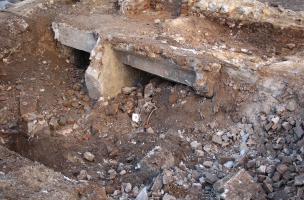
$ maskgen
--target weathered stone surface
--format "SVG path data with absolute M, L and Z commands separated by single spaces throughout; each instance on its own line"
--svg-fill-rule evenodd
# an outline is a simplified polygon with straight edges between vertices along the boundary
M 100 39 L 92 53 L 92 57 L 93 59 L 85 74 L 86 84 L 90 97 L 94 99 L 97 99 L 102 96 L 107 97 L 111 97 L 116 95 L 120 92 L 122 87 L 128 86 L 132 86 L 135 82 L 140 72 L 137 72 L 133 69 L 124 65 L 116 56 L 115 53 L 109 44 L 103 44 Z
M 86 85 L 88 89 L 90 97 L 94 99 L 97 99 L 102 96 L 102 88 L 99 81 L 98 80 L 99 76 L 99 71 L 93 68 L 91 68 L 89 67 L 86 71 L 85 75 Z
M 70 27 L 63 24 L 52 23 L 52 27 L 55 35 L 55 39 L 61 41 L 62 45 L 70 46 L 70 44 L 74 44 L 73 45 L 72 47 L 83 51 L 91 52 L 94 48 L 95 44 L 96 46 L 97 39 L 92 32 L 85 31 L 81 31 L 75 28 Z
M 265 199 L 266 196 L 262 189 L 244 169 L 243 169 L 231 177 L 227 177 L 218 181 L 214 185 L 215 191 L 219 192 L 219 196 L 223 199 L 228 200 L 242 200 L 261 199 Z

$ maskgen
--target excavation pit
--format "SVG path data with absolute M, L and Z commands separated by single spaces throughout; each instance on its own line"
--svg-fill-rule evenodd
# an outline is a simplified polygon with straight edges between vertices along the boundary
M 173 19 L 171 15 L 162 16 L 149 11 L 133 16 L 111 15 L 113 10 L 103 13 L 110 5 L 103 6 L 102 11 L 86 8 L 83 0 L 73 5 L 56 1 L 52 4 L 36 4 L 40 12 L 25 12 L 30 19 L 41 21 L 39 15 L 51 17 L 56 38 L 67 50 L 66 54 L 58 51 L 47 22 L 42 30 L 29 24 L 27 38 L 17 32 L 16 37 L 12 37 L 15 53 L 3 55 L 5 66 L 16 79 L 0 80 L 0 142 L 23 156 L 19 156 L 0 147 L 0 198 L 23 199 L 23 195 L 31 199 L 66 199 L 62 192 L 73 195 L 70 199 L 79 199 L 86 195 L 85 189 L 75 188 L 80 183 L 93 187 L 87 199 L 97 199 L 95 193 L 115 199 L 124 198 L 135 199 L 139 191 L 147 191 L 151 198 L 202 199 L 215 199 L 221 195 L 222 190 L 217 190 L 215 182 L 222 180 L 226 183 L 233 182 L 231 192 L 239 197 L 257 195 L 261 199 L 266 195 L 275 199 L 284 195 L 285 200 L 302 196 L 302 177 L 303 116 L 303 32 L 300 21 L 289 23 L 291 18 L 285 17 L 286 12 L 278 7 L 273 11 L 278 18 L 244 18 L 243 24 L 236 20 L 217 18 L 216 13 L 212 16 L 200 9 L 194 11 L 195 16 L 183 16 Z M 262 186 L 261 193 L 255 190 L 236 192 L 239 185 L 233 174 L 256 188 Z M 0 31 L 4 40 L 13 26 L 4 18 L 0 19 L 9 28 Z M 48 177 L 51 184 L 63 183 L 51 188 L 42 184 Z M 150 79 L 142 78 L 149 73 L 162 78 Z M 36 168 L 32 161 L 43 163 L 46 167 Z M 39 132 L 28 131 L 31 125 L 37 125 Z M 26 38 L 24 47 L 18 45 L 21 38 Z M 62 173 L 57 176 L 47 167 Z M 269 182 L 274 171 L 276 181 Z M 26 130 L 19 125 L 29 122 Z M 91 97 L 100 101 L 93 101 L 88 97 L 87 88 Z M 93 1 L 102 4 L 111 1 Z M 12 14 L 3 11 L 0 16 Z M 243 0 L 229 1 L 238 4 Z M 13 138 L 8 142 L 6 135 Z M 22 27 L 22 23 L 17 23 L 17 27 Z M 230 2 L 225 0 L 211 2 Z M 203 96 L 196 95 L 192 89 Z M 0 42 L 2 48 L 6 43 Z

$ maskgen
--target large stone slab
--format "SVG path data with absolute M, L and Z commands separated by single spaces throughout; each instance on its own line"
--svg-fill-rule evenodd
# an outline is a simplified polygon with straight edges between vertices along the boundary
M 260 87 L 273 93 L 273 85 L 266 84 L 265 80 L 271 78 L 282 69 L 286 69 L 284 73 L 292 76 L 294 72 L 293 68 L 302 73 L 302 64 L 297 61 L 300 54 L 296 55 L 296 49 L 301 50 L 300 45 L 303 41 L 303 24 L 290 16 L 285 19 L 283 14 L 276 15 L 278 11 L 277 8 L 271 8 L 260 2 L 255 1 L 249 4 L 252 13 L 259 9 L 277 9 L 268 17 L 262 16 L 254 18 L 250 18 L 251 22 L 258 21 L 262 23 L 269 22 L 286 29 L 290 33 L 296 36 L 291 39 L 286 37 L 284 33 L 273 27 L 259 27 L 260 31 L 248 34 L 247 29 L 239 28 L 238 34 L 233 35 L 234 28 L 223 26 L 207 19 L 194 17 L 183 17 L 167 20 L 159 25 L 150 19 L 144 19 L 140 20 L 119 16 L 99 14 L 95 14 L 88 16 L 62 16 L 53 23 L 53 29 L 57 40 L 67 46 L 86 51 L 91 53 L 91 63 L 86 73 L 86 83 L 91 97 L 97 99 L 101 96 L 114 96 L 120 92 L 120 87 L 127 86 L 135 82 L 138 77 L 136 73 L 130 72 L 130 67 L 159 76 L 163 78 L 193 87 L 198 94 L 211 98 L 215 96 L 220 88 L 229 87 L 229 82 Z M 232 11 L 245 4 L 245 0 L 230 1 L 226 0 L 218 0 L 216 6 L 222 6 L 227 2 L 231 7 Z M 210 1 L 197 1 L 192 8 L 203 12 L 208 11 Z M 280 49 L 285 52 L 284 58 L 288 58 L 288 61 L 283 60 L 280 55 L 269 54 L 269 49 Z M 211 28 L 208 34 L 201 35 L 201 32 Z M 289 48 L 292 42 L 298 40 L 298 44 L 293 45 L 293 48 Z M 292 63 L 289 68 L 285 67 L 287 63 Z M 282 18 L 281 25 L 277 22 Z M 196 28 L 200 27 L 197 34 Z M 212 33 L 212 38 L 207 36 Z M 262 45 L 261 39 L 265 40 Z
M 91 52 L 94 48 L 97 42 L 97 39 L 93 32 L 89 31 L 80 31 L 76 28 L 64 26 L 59 24 L 54 23 L 53 22 L 52 27 L 54 31 L 54 38 L 59 41 L 64 45 L 75 48 L 76 49 L 88 52 Z
M 91 63 L 86 72 L 86 83 L 91 97 L 97 99 L 101 96 L 114 96 L 119 92 L 121 87 L 129 85 L 135 82 L 138 77 L 137 73 L 128 66 L 159 76 L 166 79 L 187 85 L 196 89 L 199 93 L 210 97 L 213 96 L 213 83 L 209 78 L 217 75 L 221 67 L 221 61 L 212 55 L 201 52 L 199 53 L 194 49 L 189 49 L 165 44 L 160 40 L 154 40 L 152 35 L 143 35 L 140 33 L 136 33 L 136 25 L 131 28 L 126 25 L 125 29 L 119 30 L 114 25 L 111 30 L 107 27 L 98 26 L 94 31 L 89 28 L 85 30 L 72 26 L 67 23 L 53 23 L 53 29 L 55 33 L 55 38 L 64 45 L 91 53 Z M 121 19 L 119 17 L 115 23 Z M 154 29 L 150 32 L 157 31 Z M 107 20 L 106 24 L 110 23 Z M 143 36 L 146 36 L 144 41 Z M 109 21 L 114 20 L 110 18 Z

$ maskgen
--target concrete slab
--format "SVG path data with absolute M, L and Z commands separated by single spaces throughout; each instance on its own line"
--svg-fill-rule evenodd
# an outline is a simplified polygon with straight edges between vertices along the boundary
M 144 71 L 161 77 L 167 79 L 187 85 L 192 86 L 195 84 L 196 75 L 194 71 L 188 69 L 184 69 L 169 60 L 163 59 L 154 59 L 148 58 L 144 56 L 134 54 L 123 51 L 117 51 L 118 58 L 122 63 Z
M 258 70 L 281 60 L 280 55 L 269 54 L 269 49 L 280 49 L 285 48 L 285 55 L 294 54 L 294 48 L 288 50 L 289 40 L 287 36 L 276 29 L 260 26 L 264 31 L 256 32 L 240 29 L 234 34 L 235 29 L 226 27 L 202 18 L 190 17 L 182 17 L 175 19 L 167 19 L 160 23 L 155 23 L 149 18 L 127 18 L 123 16 L 115 15 L 92 14 L 88 16 L 60 16 L 57 21 L 53 23 L 53 29 L 55 33 L 55 38 L 61 43 L 74 48 L 83 50 L 91 53 L 91 63 L 86 73 L 86 81 L 90 96 L 96 100 L 101 96 L 114 96 L 120 92 L 120 87 L 133 83 L 137 76 L 132 73 L 130 74 L 125 66 L 130 66 L 137 69 L 157 75 L 166 79 L 187 85 L 194 88 L 198 94 L 208 97 L 213 97 L 221 79 L 225 77 L 231 80 L 253 85 L 257 83 L 261 75 Z M 299 44 L 303 42 L 303 31 L 298 26 L 295 30 L 292 22 L 289 28 L 285 27 L 289 34 L 293 33 Z
M 76 29 L 72 30 L 70 29 L 74 29 L 71 27 L 61 26 L 57 24 L 53 23 L 52 26 L 55 36 L 54 36 L 56 40 L 61 41 L 62 44 L 68 46 L 72 47 L 76 49 L 88 52 L 91 52 L 95 46 L 97 42 L 97 38 L 93 32 L 85 31 L 79 31 Z
M 90 32 L 78 30 L 72 27 L 69 27 L 64 24 L 53 24 L 56 38 L 63 44 L 74 48 L 83 50 L 92 53 L 91 57 L 92 61 L 86 73 L 86 81 L 90 96 L 95 99 L 101 96 L 113 96 L 120 92 L 121 87 L 131 84 L 136 81 L 136 73 L 126 69 L 126 65 L 164 78 L 173 81 L 193 87 L 195 87 L 200 77 L 204 75 L 196 75 L 196 65 L 210 64 L 220 62 L 211 55 L 196 55 L 196 51 L 192 49 L 185 49 L 167 45 L 157 41 L 148 40 L 144 42 L 139 37 L 130 37 L 115 35 L 111 35 L 111 37 L 101 35 L 98 43 Z M 168 57 L 163 57 L 154 52 L 160 50 L 167 53 Z M 91 51 L 93 42 L 97 42 L 95 48 Z M 200 59 L 205 56 L 207 59 Z M 82 43 L 78 41 L 84 41 Z

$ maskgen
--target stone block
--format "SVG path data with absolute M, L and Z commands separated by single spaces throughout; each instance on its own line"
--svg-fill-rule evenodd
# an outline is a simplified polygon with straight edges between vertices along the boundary
M 266 199 L 266 196 L 260 185 L 254 181 L 250 174 L 243 169 L 241 170 L 231 177 L 226 177 L 218 181 L 213 185 L 214 189 L 218 192 L 219 196 L 219 198 L 227 200 L 245 200 L 258 199 L 262 200 Z

